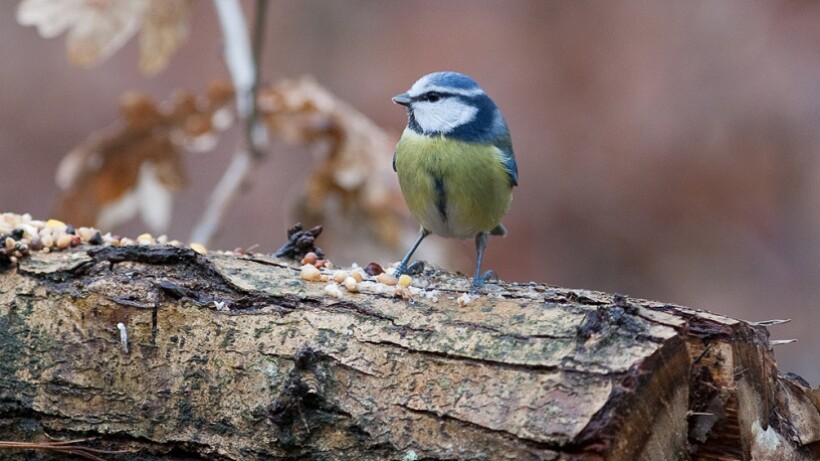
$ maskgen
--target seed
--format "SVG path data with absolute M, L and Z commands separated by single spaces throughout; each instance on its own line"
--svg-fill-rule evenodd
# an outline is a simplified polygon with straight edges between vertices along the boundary
M 397 284 L 397 278 L 394 276 L 390 274 L 384 272 L 382 273 L 377 275 L 376 277 L 376 281 L 383 284 L 391 286 L 393 286 Z
M 382 273 L 384 273 L 384 270 L 378 263 L 372 262 L 366 266 L 365 271 L 369 276 L 376 276 Z
M 338 270 L 334 272 L 333 277 L 333 281 L 340 284 L 344 282 L 346 278 L 350 275 L 348 275 L 347 271 L 342 270 Z
M 23 236 L 26 236 L 30 238 L 36 237 L 38 235 L 38 231 L 36 227 L 26 224 L 22 224 L 21 223 L 20 228 L 24 230 L 25 235 Z
M 309 252 L 302 258 L 301 263 L 302 265 L 309 264 L 313 265 L 314 264 L 315 264 L 318 259 L 317 255 L 313 252 Z
M 198 253 L 204 255 L 206 255 L 208 251 L 204 245 L 197 243 L 192 243 L 188 246 L 192 249 Z
M 346 289 L 350 292 L 357 292 L 358 290 L 358 284 L 355 278 L 348 276 L 344 281 L 344 285 Z
M 94 237 L 95 231 L 94 229 L 87 227 L 80 227 L 76 230 L 76 234 L 79 235 L 82 240 L 88 242 Z
M 342 292 L 339 288 L 338 285 L 332 284 L 325 286 L 325 292 L 330 296 L 340 299 L 344 296 Z
M 300 273 L 300 277 L 304 280 L 309 281 L 316 281 L 320 280 L 321 276 L 319 269 L 314 266 L 310 264 L 306 264 L 301 267 Z
M 57 238 L 56 242 L 56 246 L 61 249 L 65 249 L 69 247 L 71 245 L 72 237 L 74 236 L 67 234 L 62 234 Z
M 40 238 L 38 237 L 34 237 L 30 242 L 30 249 L 33 251 L 39 251 L 43 249 L 43 244 Z
M 319 268 L 333 269 L 333 265 L 331 261 L 325 259 L 321 259 L 316 261 L 315 266 Z

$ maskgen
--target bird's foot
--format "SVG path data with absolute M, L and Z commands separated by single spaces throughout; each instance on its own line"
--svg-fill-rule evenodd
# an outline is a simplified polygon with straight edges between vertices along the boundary
M 479 291 L 486 282 L 492 279 L 498 280 L 497 274 L 493 270 L 489 270 L 480 275 L 477 274 L 474 276 L 472 282 L 472 286 L 470 290 L 470 294 L 475 295 L 479 294 Z
M 407 274 L 413 276 L 419 275 L 420 274 L 424 271 L 425 267 L 425 265 L 424 261 L 419 260 L 410 265 L 407 269 Z
M 394 276 L 398 277 L 404 274 L 414 276 L 419 274 L 423 272 L 425 265 L 423 261 L 416 261 L 408 266 L 400 264 L 396 268 L 394 272 Z

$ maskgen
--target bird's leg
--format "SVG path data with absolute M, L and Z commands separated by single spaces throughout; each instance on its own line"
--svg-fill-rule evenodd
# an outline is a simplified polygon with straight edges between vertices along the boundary
M 489 270 L 481 274 L 481 267 L 484 253 L 488 240 L 488 232 L 480 232 L 475 239 L 477 256 L 476 265 L 476 271 L 472 281 L 472 287 L 470 291 L 471 294 L 477 294 L 482 286 L 491 278 L 497 278 L 496 274 L 493 270 Z
M 411 248 L 395 270 L 393 274 L 397 277 L 408 272 L 415 272 L 419 267 L 420 262 L 417 262 L 408 267 L 408 263 L 416 250 L 424 238 L 430 234 L 430 232 L 422 227 L 420 230 L 419 236 Z M 420 268 L 424 268 L 422 264 Z

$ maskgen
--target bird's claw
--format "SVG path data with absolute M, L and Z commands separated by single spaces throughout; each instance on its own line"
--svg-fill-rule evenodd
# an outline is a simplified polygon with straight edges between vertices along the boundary
M 419 260 L 410 265 L 407 269 L 406 273 L 413 276 L 421 274 L 424 270 L 425 266 L 424 262 Z
M 394 271 L 394 276 L 398 277 L 404 274 L 414 276 L 419 274 L 423 272 L 425 266 L 423 261 L 416 261 L 409 265 L 408 267 L 403 264 L 399 264 Z
M 492 270 L 489 270 L 480 275 L 476 274 L 472 281 L 472 286 L 470 290 L 470 294 L 477 295 L 484 284 L 491 279 L 498 280 L 497 274 Z

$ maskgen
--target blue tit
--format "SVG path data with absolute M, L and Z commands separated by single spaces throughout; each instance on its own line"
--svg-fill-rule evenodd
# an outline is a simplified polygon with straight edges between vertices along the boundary
M 477 292 L 489 278 L 496 276 L 493 271 L 481 272 L 482 261 L 489 235 L 505 235 L 506 231 L 501 222 L 511 203 L 512 189 L 518 182 L 518 172 L 507 125 L 500 111 L 486 93 L 471 77 L 455 72 L 435 72 L 422 77 L 406 92 L 392 98 L 393 102 L 405 106 L 408 116 L 408 124 L 397 145 L 393 158 L 393 168 L 396 172 L 405 201 L 411 213 L 421 224 L 419 237 L 396 269 L 396 275 L 408 272 L 408 263 L 423 239 L 432 233 L 445 237 L 461 239 L 474 238 L 476 247 L 476 270 L 472 282 L 473 292 Z

